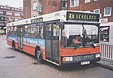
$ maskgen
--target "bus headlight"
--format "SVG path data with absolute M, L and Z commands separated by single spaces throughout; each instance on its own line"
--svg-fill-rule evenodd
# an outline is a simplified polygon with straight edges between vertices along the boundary
M 73 57 L 63 57 L 62 60 L 64 62 L 73 61 Z
M 96 58 L 100 57 L 100 54 L 96 54 L 95 56 Z
M 95 43 L 94 46 L 100 46 L 99 43 Z

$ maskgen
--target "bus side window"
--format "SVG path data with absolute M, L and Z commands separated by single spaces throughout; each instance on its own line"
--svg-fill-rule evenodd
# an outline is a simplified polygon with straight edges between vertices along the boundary
M 36 25 L 36 29 L 35 34 L 36 38 L 39 38 L 39 25 Z
M 52 32 L 51 29 L 51 24 L 47 24 L 46 27 L 45 31 L 46 29 L 45 34 L 45 38 L 47 39 L 51 39 Z
M 39 28 L 39 32 L 40 38 L 43 38 L 43 26 L 40 26 Z

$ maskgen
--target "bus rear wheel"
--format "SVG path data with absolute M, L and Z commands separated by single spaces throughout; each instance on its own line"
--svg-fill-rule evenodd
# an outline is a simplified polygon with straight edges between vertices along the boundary
M 37 60 L 41 63 L 43 63 L 43 61 L 42 52 L 39 50 L 36 51 L 36 56 Z

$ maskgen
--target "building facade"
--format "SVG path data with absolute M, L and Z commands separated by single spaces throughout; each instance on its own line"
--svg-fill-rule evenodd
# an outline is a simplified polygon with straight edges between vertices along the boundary
M 9 23 L 15 21 L 21 20 L 23 17 L 23 10 L 24 9 L 20 8 L 11 7 L 7 5 L 3 6 L 5 5 L 0 5 L 0 33 L 4 33 L 6 28 L 7 23 Z
M 109 34 L 112 33 L 113 30 L 111 26 L 113 26 L 113 3 L 112 5 L 113 1 L 113 0 L 68 0 L 68 10 L 72 10 L 83 11 L 88 11 L 96 13 L 100 13 L 100 24 L 101 22 L 100 27 L 101 25 L 100 34 L 100 41 L 108 42 L 112 42 L 113 36 Z
M 66 9 L 70 10 L 83 11 L 88 11 L 98 13 L 100 13 L 100 21 L 103 22 L 112 22 L 113 20 L 113 11 L 112 13 L 113 4 L 112 6 L 113 0 L 23 0 L 24 2 L 23 1 L 24 5 L 24 9 L 27 8 L 27 10 L 24 10 L 25 19 L 26 18 L 31 17 L 35 17 L 41 15 L 53 12 L 61 10 L 68 10 Z
M 67 8 L 67 1 L 69 0 L 23 0 L 24 13 L 24 17 L 25 19 L 31 17 L 36 17 L 37 16 L 46 14 L 57 11 L 64 9 L 65 11 Z
M 24 17 L 22 18 L 26 19 L 31 17 L 31 0 L 23 0 L 23 11 Z
M 31 17 L 35 17 L 41 15 L 42 15 L 42 0 L 31 0 Z
M 45 14 L 57 11 L 61 10 L 61 0 L 42 0 L 42 6 L 43 10 L 42 8 L 42 14 Z
M 113 7 L 112 2 L 113 4 L 113 0 L 68 0 L 68 10 L 73 10 L 84 11 L 88 11 L 98 13 L 100 13 L 100 21 L 101 23 L 106 22 L 113 22 L 113 12 L 112 11 Z

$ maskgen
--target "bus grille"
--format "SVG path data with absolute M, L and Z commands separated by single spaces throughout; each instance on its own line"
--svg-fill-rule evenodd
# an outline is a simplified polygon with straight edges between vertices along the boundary
M 82 55 L 80 56 L 74 56 L 74 61 L 84 61 L 94 59 L 96 57 L 93 55 Z

